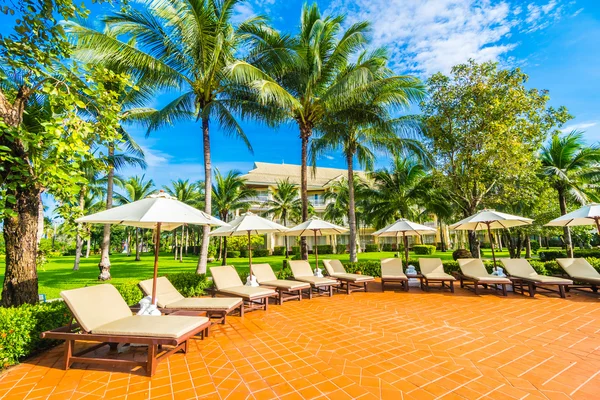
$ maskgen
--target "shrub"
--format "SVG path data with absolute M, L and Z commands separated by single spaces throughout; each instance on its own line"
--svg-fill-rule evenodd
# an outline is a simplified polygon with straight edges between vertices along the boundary
M 138 304 L 140 300 L 145 296 L 142 291 L 139 287 L 137 282 L 131 281 L 133 282 L 127 282 L 115 285 L 116 289 L 117 289 L 125 301 L 130 306 Z
M 167 275 L 168 279 L 181 294 L 186 297 L 197 297 L 205 294 L 205 290 L 212 284 L 210 282 L 204 274 L 197 274 L 194 272 L 184 272 L 180 273 L 175 273 Z
M 270 253 L 269 249 L 255 249 L 252 251 L 252 255 L 256 257 L 266 257 L 270 255 Z
M 413 248 L 414 253 L 420 255 L 431 255 L 435 254 L 436 250 L 436 247 L 432 245 L 414 245 Z
M 532 260 L 528 260 L 530 264 L 538 274 L 543 275 L 550 275 L 549 271 L 547 269 L 545 265 L 549 263 L 545 263 L 542 261 Z M 553 262 L 556 266 L 557 267 L 559 267 L 557 263 Z
M 391 243 L 386 243 L 382 245 L 382 251 L 389 252 L 393 251 L 393 248 Z
M 243 249 L 239 250 L 239 256 L 242 258 L 248 258 L 248 249 Z M 229 252 L 228 253 L 229 255 Z
M 564 245 L 563 241 L 559 238 L 555 238 L 557 237 L 553 238 L 550 238 L 548 241 L 548 246 L 551 247 L 561 247 L 561 249 Z
M 540 248 L 540 244 L 539 243 L 537 240 L 530 240 L 530 246 L 533 253 L 537 253 Z
M 285 246 L 275 246 L 273 250 L 273 255 L 277 255 L 282 256 L 280 255 L 285 255 Z
M 0 369 L 17 364 L 19 360 L 37 353 L 55 345 L 59 342 L 40 338 L 41 332 L 57 328 L 68 324 L 71 319 L 71 315 L 66 305 L 61 301 L 46 303 L 41 303 L 33 305 L 28 304 L 13 308 L 0 308 Z
M 337 244 L 336 247 L 336 254 L 345 254 L 347 246 L 344 244 Z
M 453 259 L 455 260 L 465 258 L 472 258 L 472 255 L 470 251 L 465 249 L 456 249 L 452 254 Z
M 541 261 L 551 261 L 556 259 L 557 258 L 562 258 L 566 257 L 566 253 L 564 251 L 558 250 L 542 250 L 538 252 L 539 257 Z
M 239 258 L 240 256 L 240 251 L 230 250 L 228 251 L 227 252 L 227 257 L 230 258 Z
M 378 252 L 379 250 L 378 245 L 376 244 L 366 244 L 365 247 L 365 252 Z
M 596 249 L 576 249 L 573 251 L 575 259 L 576 258 L 600 258 L 600 250 Z
M 333 254 L 333 246 L 331 245 L 317 245 L 317 250 L 319 254 L 324 254 L 322 255 L 329 254 Z
M 291 253 L 295 255 L 298 254 L 300 254 L 300 246 L 292 246 L 292 248 L 290 249 L 292 249 Z

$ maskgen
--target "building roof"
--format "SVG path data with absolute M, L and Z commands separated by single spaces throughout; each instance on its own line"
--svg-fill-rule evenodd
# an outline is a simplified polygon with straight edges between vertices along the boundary
M 253 185 L 275 185 L 279 182 L 289 178 L 290 183 L 300 185 L 301 175 L 301 166 L 290 164 L 279 164 L 260 162 L 254 162 L 254 168 L 242 177 L 247 180 L 247 184 Z M 343 169 L 333 168 L 317 167 L 316 170 L 309 166 L 307 179 L 309 188 L 326 188 L 332 183 L 342 178 L 347 176 L 347 170 Z M 360 171 L 355 172 L 364 177 L 364 172 Z

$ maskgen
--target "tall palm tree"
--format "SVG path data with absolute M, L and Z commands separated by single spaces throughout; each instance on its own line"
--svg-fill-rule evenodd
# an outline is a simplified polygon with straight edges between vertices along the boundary
M 382 119 L 378 113 L 346 112 L 352 109 L 361 110 L 358 106 L 367 94 L 377 91 L 378 86 L 393 86 L 403 82 L 410 82 L 416 85 L 418 81 L 414 78 L 389 76 L 381 80 L 376 72 L 380 69 L 381 50 L 360 56 L 355 64 L 349 64 L 363 49 L 367 42 L 366 34 L 369 28 L 368 22 L 358 22 L 343 30 L 344 16 L 322 16 L 316 3 L 311 5 L 305 4 L 302 11 L 299 32 L 293 37 L 282 35 L 271 29 L 262 29 L 251 38 L 255 41 L 255 51 L 250 53 L 249 62 L 239 61 L 233 64 L 231 72 L 239 81 L 249 83 L 259 94 L 263 103 L 286 113 L 281 118 L 298 123 L 301 141 L 301 178 L 302 220 L 308 219 L 307 166 L 309 143 L 315 130 L 321 129 L 324 123 L 334 115 L 338 116 L 346 111 L 345 120 L 352 122 L 356 118 L 363 123 L 370 120 L 374 122 Z M 390 90 L 388 101 L 392 103 L 405 102 L 408 91 L 399 90 L 396 94 Z M 307 258 L 306 238 L 301 237 L 301 252 L 303 260 Z
M 214 201 L 213 206 L 213 210 L 224 222 L 228 222 L 229 215 L 231 211 L 242 210 L 247 210 L 251 204 L 249 199 L 256 195 L 256 190 L 249 188 L 245 185 L 246 180 L 242 176 L 242 172 L 235 170 L 229 171 L 224 177 L 217 168 L 215 171 L 215 183 L 212 188 L 212 193 Z M 227 255 L 227 237 L 223 237 L 223 250 L 222 265 L 226 265 Z
M 180 179 L 171 181 L 171 186 L 163 186 L 163 188 L 166 192 L 180 201 L 194 207 L 198 207 L 201 206 L 201 193 L 199 189 L 199 183 L 190 182 L 189 179 L 184 180 Z M 183 248 L 185 247 L 186 256 L 187 256 L 188 240 L 183 239 L 186 232 L 189 240 L 189 226 L 181 226 L 181 245 L 179 251 L 179 259 L 181 263 L 183 260 Z M 175 245 L 175 259 L 178 259 L 178 249 Z M 177 230 L 173 230 L 173 236 L 176 240 Z M 178 241 L 174 240 L 175 244 Z
M 145 175 L 140 176 L 133 176 L 123 182 L 122 187 L 124 193 L 115 193 L 114 197 L 117 204 L 120 205 L 128 204 L 145 198 L 149 195 L 154 192 L 154 183 L 152 179 L 148 180 L 145 180 Z M 136 252 L 135 261 L 140 261 L 140 242 L 139 238 L 140 234 L 140 228 L 135 228 L 135 234 Z M 128 237 L 128 253 L 130 246 L 129 236 Z
M 282 221 L 284 226 L 287 226 L 287 221 L 297 221 L 301 220 L 302 210 L 302 203 L 299 197 L 299 191 L 297 186 L 289 182 L 289 178 L 286 178 L 286 180 L 278 181 L 277 185 L 272 194 L 272 199 L 268 200 L 264 205 L 269 208 L 265 211 L 265 215 L 269 215 Z M 286 259 L 289 255 L 288 244 L 288 237 L 284 235 L 285 251 Z
M 424 208 L 424 213 L 433 214 L 435 215 L 437 219 L 441 245 L 441 251 L 445 252 L 447 251 L 444 224 L 448 223 L 454 215 L 452 204 L 448 199 L 448 195 L 442 188 L 435 188 L 428 191 L 428 192 L 424 197 L 423 202 L 421 203 Z
M 145 0 L 143 10 L 131 8 L 103 17 L 107 29 L 102 32 L 76 24 L 71 24 L 68 28 L 78 39 L 79 54 L 88 62 L 98 62 L 130 73 L 145 84 L 159 90 L 172 89 L 182 93 L 154 114 L 148 132 L 155 131 L 163 126 L 184 120 L 201 122 L 205 175 L 205 212 L 210 213 L 212 209 L 211 199 L 212 175 L 210 143 L 210 126 L 214 121 L 226 135 L 241 139 L 251 151 L 250 145 L 241 126 L 234 115 L 251 116 L 270 123 L 274 109 L 266 109 L 253 100 L 256 95 L 248 88 L 233 81 L 229 73 L 229 65 L 235 61 L 241 47 L 251 51 L 249 38 L 265 21 L 258 16 L 233 26 L 232 19 L 236 8 L 243 0 L 210 1 L 206 0 L 185 0 L 174 2 L 159 0 Z M 206 273 L 210 226 L 203 229 L 203 240 L 197 269 L 197 273 Z
M 563 136 L 554 135 L 549 143 L 541 149 L 540 158 L 542 166 L 542 174 L 554 188 L 558 194 L 561 215 L 565 215 L 567 211 L 567 199 L 571 200 L 584 205 L 589 199 L 597 200 L 597 192 L 600 173 L 600 147 L 596 145 L 587 146 L 584 140 L 582 132 L 573 131 Z M 567 248 L 568 257 L 573 257 L 571 236 L 569 227 L 564 227 L 565 244 Z

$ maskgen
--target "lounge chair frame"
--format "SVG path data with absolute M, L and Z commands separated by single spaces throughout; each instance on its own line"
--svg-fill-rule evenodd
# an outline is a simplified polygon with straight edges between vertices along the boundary
M 251 298 L 245 297 L 241 297 L 243 300 L 240 312 L 240 316 L 243 317 L 244 313 L 255 310 L 267 310 L 268 308 L 269 298 L 277 296 L 277 293 L 273 294 L 265 295 Z M 221 296 L 226 297 L 230 297 L 233 295 L 238 296 L 240 295 L 230 293 L 222 292 L 217 289 L 216 286 L 213 286 L 212 291 L 212 297 L 216 297 Z
M 422 291 L 430 292 L 431 287 L 429 282 L 436 283 L 440 283 L 440 286 L 433 286 L 433 288 L 439 289 L 443 291 L 445 289 L 449 289 L 451 293 L 454 293 L 454 280 L 439 278 L 426 278 L 423 274 L 419 274 L 416 276 L 420 281 L 420 286 Z
M 508 283 L 501 281 L 494 281 L 486 280 L 484 281 L 468 277 L 457 271 L 453 273 L 454 277 L 459 280 L 461 288 L 468 289 L 471 287 L 476 295 L 480 294 L 479 290 L 479 286 L 481 286 L 485 289 L 490 289 L 502 294 L 503 296 L 507 296 L 508 289 L 507 288 Z
M 599 285 L 596 280 L 589 280 L 583 277 L 573 277 L 566 272 L 563 267 L 563 273 L 557 277 L 573 280 L 573 284 L 565 288 L 567 293 L 571 290 L 576 290 L 584 293 L 588 293 L 597 294 Z M 559 266 L 562 268 L 560 262 L 558 262 Z M 590 289 L 589 291 L 583 289 Z
M 559 294 L 561 298 L 566 298 L 566 293 L 569 289 L 570 284 L 566 283 L 559 283 L 551 282 L 545 283 L 518 277 L 509 276 L 509 278 L 513 283 L 513 291 L 520 294 L 524 295 L 526 293 L 525 286 L 527 286 L 527 292 L 531 298 L 535 297 L 536 292 L 538 289 L 545 290 L 545 291 Z M 559 289 L 552 289 L 547 286 L 557 286 Z
M 391 283 L 396 284 L 400 284 L 403 291 L 409 291 L 409 284 L 408 277 L 406 278 L 381 278 L 382 291 L 385 291 L 385 285 L 388 284 L 388 285 Z
M 371 279 L 358 282 L 349 279 L 345 279 L 343 276 L 331 275 L 330 273 L 329 278 L 339 280 L 340 284 L 339 288 L 335 288 L 339 291 L 349 294 L 356 291 L 361 291 L 368 292 L 367 285 L 368 282 L 373 282 L 374 278 L 371 277 Z M 328 261 L 338 261 L 336 260 L 322 260 L 325 266 L 327 271 L 329 271 L 325 263 Z
M 160 361 L 176 352 L 181 351 L 185 354 L 188 349 L 188 340 L 194 338 L 204 339 L 209 333 L 210 321 L 177 338 L 159 338 L 155 337 L 93 334 L 84 330 L 73 317 L 69 325 L 42 333 L 41 338 L 65 340 L 64 359 L 64 369 L 68 370 L 73 363 L 96 364 L 106 366 L 144 367 L 148 376 L 153 376 Z M 144 344 L 148 346 L 146 362 L 98 357 L 86 357 L 85 355 L 107 345 L 113 350 L 117 349 L 118 344 L 125 344 L 128 343 Z M 79 351 L 75 353 L 75 345 L 76 341 L 97 342 L 97 344 Z M 162 346 L 173 346 L 166 351 Z

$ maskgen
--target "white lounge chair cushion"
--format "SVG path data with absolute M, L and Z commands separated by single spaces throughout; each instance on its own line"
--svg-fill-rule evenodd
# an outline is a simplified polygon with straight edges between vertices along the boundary
M 243 286 L 241 279 L 238 274 L 234 267 L 230 266 L 221 266 L 219 267 L 211 267 L 210 269 L 214 284 L 218 290 L 222 290 L 230 287 L 234 287 Z
M 564 258 L 562 259 L 558 259 L 556 260 L 558 263 L 569 276 L 574 279 L 586 280 L 591 282 L 600 283 L 600 274 L 587 260 L 583 258 L 572 259 Z
M 336 259 L 324 259 L 323 263 L 329 275 L 333 276 L 336 274 L 344 274 L 347 272 L 346 271 L 343 265 L 340 260 Z
M 481 259 L 458 259 L 458 263 L 462 273 L 465 277 L 473 279 L 478 281 L 485 282 L 498 282 L 510 284 L 511 282 L 508 278 L 504 278 L 492 275 L 488 273 Z
M 211 298 L 213 297 L 204 297 L 200 298 L 185 298 L 176 302 L 167 304 L 164 308 L 169 309 L 186 309 L 209 310 L 226 310 L 234 308 L 240 305 L 244 301 L 240 298 L 220 297 Z
M 271 281 L 260 282 L 261 285 L 270 286 L 289 290 L 293 290 L 309 288 L 310 284 L 304 282 L 287 280 L 275 280 Z
M 297 276 L 294 278 L 298 280 L 298 281 L 310 283 L 312 285 L 317 286 L 321 286 L 334 285 L 338 283 L 338 281 L 334 279 L 323 277 L 318 277 L 312 276 L 308 275 L 310 276 Z
M 252 271 L 257 280 L 259 284 L 261 284 L 266 281 L 276 281 L 277 277 L 269 264 L 254 264 L 252 267 Z
M 162 308 L 167 307 L 168 304 L 174 303 L 183 300 L 185 297 L 178 292 L 177 290 L 166 277 L 158 277 L 157 280 L 156 295 L 157 305 Z M 148 296 L 152 296 L 153 279 L 149 279 L 140 282 L 139 285 L 143 292 Z
M 432 273 L 440 273 L 445 274 L 442 261 L 440 258 L 420 258 L 419 261 L 420 272 L 424 275 Z
M 289 263 L 290 268 L 295 279 L 302 277 L 308 276 L 309 277 L 314 276 L 313 271 L 310 265 L 307 261 L 303 260 L 290 260 Z
M 435 272 L 430 272 L 432 273 L 423 274 L 423 276 L 429 280 L 437 280 L 452 281 L 456 280 L 453 276 L 445 273 Z
M 92 330 L 93 334 L 152 337 L 169 338 L 178 338 L 208 322 L 208 318 L 204 317 L 174 316 L 158 316 L 137 315 L 124 318 L 101 325 Z
M 333 273 L 335 274 L 330 274 L 332 277 L 343 280 L 347 281 L 356 282 L 361 282 L 370 281 L 374 280 L 374 277 L 366 275 L 355 274 L 343 273 Z
M 381 275 L 382 279 L 408 279 L 403 270 L 402 260 L 398 258 L 388 258 L 381 260 Z
M 242 297 L 251 299 L 253 298 L 274 295 L 275 291 L 269 288 L 240 285 L 235 287 L 228 287 L 224 289 L 219 289 L 220 292 L 226 293 Z
M 572 280 L 550 276 L 540 275 L 537 273 L 526 259 L 501 259 L 501 261 L 510 275 L 514 277 L 541 283 L 554 284 L 573 284 Z

